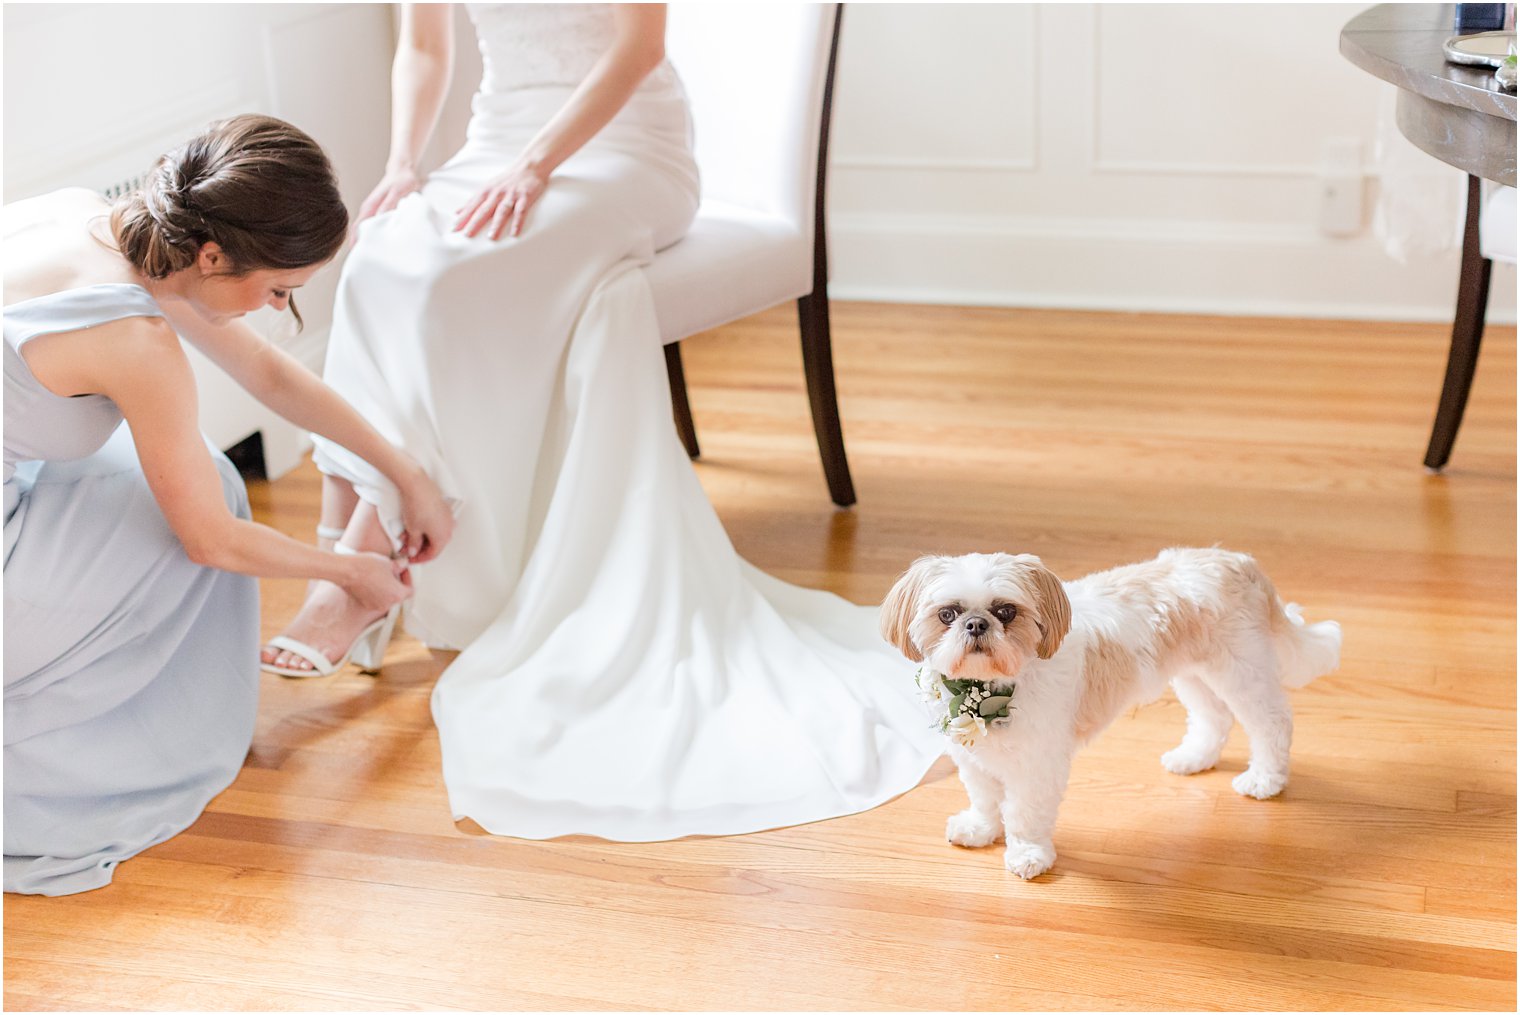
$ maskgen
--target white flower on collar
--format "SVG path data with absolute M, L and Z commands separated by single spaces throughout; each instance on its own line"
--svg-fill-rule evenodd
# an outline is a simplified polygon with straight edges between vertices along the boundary
M 920 695 L 926 704 L 933 706 L 943 703 L 946 697 L 943 685 L 937 672 L 922 667 L 915 675 L 915 680 L 920 690 Z
M 963 712 L 950 720 L 946 732 L 955 743 L 964 748 L 969 748 L 975 745 L 987 732 L 987 724 L 982 718 Z

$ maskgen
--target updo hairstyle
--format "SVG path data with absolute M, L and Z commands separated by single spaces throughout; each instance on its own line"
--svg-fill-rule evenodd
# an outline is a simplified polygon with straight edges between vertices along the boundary
M 157 159 L 139 190 L 117 201 L 111 212 L 111 230 L 121 253 L 144 275 L 158 280 L 194 264 L 203 243 L 216 242 L 230 261 L 229 274 L 240 276 L 259 269 L 298 269 L 325 262 L 339 251 L 347 234 L 348 217 L 328 158 L 314 140 L 293 125 L 268 116 L 247 114 L 214 123 L 203 133 Z

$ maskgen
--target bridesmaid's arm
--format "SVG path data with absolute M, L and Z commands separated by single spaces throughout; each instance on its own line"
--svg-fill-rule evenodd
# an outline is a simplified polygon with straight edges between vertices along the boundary
M 616 39 L 552 119 L 532 139 L 512 167 L 494 179 L 460 209 L 454 229 L 473 237 L 489 226 L 492 240 L 507 232 L 519 236 L 524 216 L 541 194 L 553 171 L 610 122 L 628 101 L 642 82 L 664 59 L 666 8 L 665 4 L 619 4 L 615 8 Z
M 200 565 L 261 577 L 326 579 L 340 585 L 371 609 L 384 609 L 411 594 L 400 576 L 406 564 L 373 554 L 342 556 L 305 545 L 268 527 L 238 517 L 227 507 L 219 473 L 199 429 L 194 374 L 174 332 L 165 321 L 151 318 L 132 318 L 80 331 L 40 337 L 33 374 L 57 394 L 96 393 L 112 399 L 129 425 L 146 481 L 164 517 L 192 561 Z
M 295 425 L 331 440 L 369 462 L 397 487 L 403 502 L 406 556 L 420 563 L 435 557 L 452 538 L 453 516 L 436 484 L 412 458 L 385 439 L 345 400 L 296 359 L 258 335 L 241 320 L 217 326 L 190 315 L 174 321 L 181 334 L 216 363 L 256 399 Z

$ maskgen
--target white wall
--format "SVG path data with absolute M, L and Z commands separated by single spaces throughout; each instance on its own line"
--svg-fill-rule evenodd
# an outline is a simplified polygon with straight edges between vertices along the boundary
M 1350 239 L 1319 232 L 1319 165 L 1325 143 L 1347 138 L 1361 145 L 1367 176 L 1367 223 L 1378 182 L 1371 158 L 1378 107 L 1388 87 L 1339 57 L 1338 30 L 1362 5 L 851 4 L 846 7 L 836 99 L 830 203 L 834 294 L 840 298 L 1436 320 L 1450 319 L 1457 276 L 1456 252 L 1398 265 L 1366 228 Z M 95 5 L 5 6 L 5 200 L 68 184 L 101 186 L 141 171 L 154 156 L 218 115 L 260 109 L 296 122 L 329 148 L 352 209 L 376 178 L 387 147 L 392 8 L 383 4 Z M 320 354 L 336 272 L 329 269 L 303 295 L 308 327 L 299 349 L 309 361 Z M 464 28 L 460 68 L 443 135 L 458 138 L 479 64 Z M 1490 318 L 1514 321 L 1514 270 L 1496 267 Z
M 103 190 L 142 175 L 157 157 L 219 118 L 243 112 L 263 112 L 289 120 L 319 140 L 333 161 L 346 203 L 353 212 L 378 177 L 386 151 L 391 24 L 388 4 L 5 5 L 4 12 L 4 200 L 10 202 L 68 185 Z M 272 479 L 296 465 L 309 444 L 306 434 L 262 406 L 195 350 L 187 349 L 200 392 L 200 427 L 224 449 L 259 431 L 262 435 L 266 467 Z M 266 310 L 250 316 L 249 323 L 314 369 L 321 369 L 342 255 L 297 294 L 306 329 L 297 335 L 291 317 Z
M 156 157 L 222 116 L 260 111 L 286 119 L 316 137 L 332 158 L 347 205 L 353 212 L 378 177 L 386 154 L 392 15 L 385 4 L 6 4 L 4 10 L 4 199 L 9 202 L 68 185 L 101 189 L 144 173 Z M 320 365 L 338 272 L 336 263 L 323 270 L 297 297 L 307 326 L 301 337 L 282 333 L 282 342 L 307 361 Z
M 1388 258 L 1369 227 L 1379 182 L 1372 157 L 1379 110 L 1391 88 L 1338 55 L 1338 31 L 1364 4 L 858 4 L 846 5 L 836 92 L 831 203 L 834 295 L 845 298 L 960 303 L 1430 320 L 1450 320 L 1459 270 L 1456 250 L 1399 264 Z M 1360 145 L 1368 199 L 1359 234 L 1341 239 L 1320 232 L 1320 163 L 1327 143 Z M 1496 265 L 1489 318 L 1514 322 L 1514 270 Z

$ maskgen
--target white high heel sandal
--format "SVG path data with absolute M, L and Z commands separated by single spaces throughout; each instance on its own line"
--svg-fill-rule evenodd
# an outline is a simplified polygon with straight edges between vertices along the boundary
M 270 639 L 265 646 L 292 653 L 312 664 L 310 669 L 288 667 L 261 661 L 261 670 L 289 677 L 300 678 L 325 677 L 337 672 L 352 661 L 364 674 L 376 674 L 380 670 L 384 654 L 392 637 L 402 604 L 397 603 L 382 617 L 371 623 L 360 632 L 341 659 L 331 663 L 320 649 L 283 635 Z M 333 551 L 341 554 L 354 555 L 359 552 L 338 542 Z M 328 539 L 319 526 L 318 535 Z

